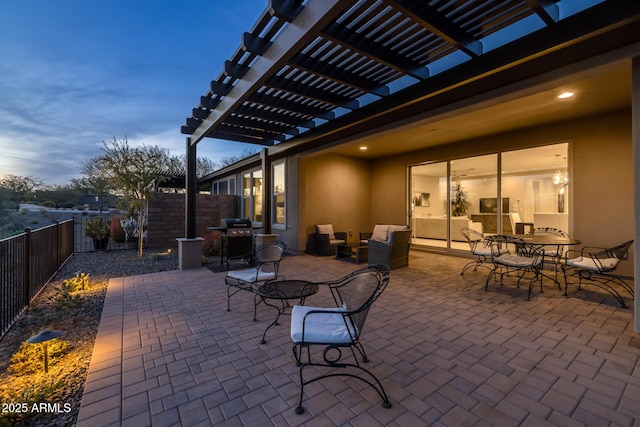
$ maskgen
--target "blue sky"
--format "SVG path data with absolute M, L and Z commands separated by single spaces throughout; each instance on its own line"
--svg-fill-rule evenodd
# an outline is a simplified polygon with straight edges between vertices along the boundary
M 101 154 L 102 142 L 126 136 L 131 145 L 156 145 L 169 149 L 174 155 L 185 154 L 185 135 L 180 134 L 180 127 L 222 69 L 224 61 L 229 59 L 240 43 L 242 33 L 249 30 L 268 4 L 268 0 L 200 0 L 159 2 L 150 0 L 29 0 L 0 2 L 0 176 L 7 174 L 39 177 L 49 184 L 67 184 L 71 178 L 80 176 L 80 162 Z M 240 154 L 245 148 L 260 149 L 253 145 L 206 139 L 198 144 L 198 156 L 217 160 L 227 156 Z

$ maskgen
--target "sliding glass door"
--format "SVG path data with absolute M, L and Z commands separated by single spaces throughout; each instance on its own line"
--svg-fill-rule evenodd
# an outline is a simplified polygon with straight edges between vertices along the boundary
M 568 143 L 563 143 L 533 148 L 415 165 L 410 168 L 411 192 L 410 216 L 413 233 L 413 244 L 436 248 L 469 250 L 468 246 L 460 230 L 465 227 L 484 234 L 519 234 L 529 232 L 535 227 L 554 227 L 568 231 L 568 196 L 569 186 L 568 159 Z

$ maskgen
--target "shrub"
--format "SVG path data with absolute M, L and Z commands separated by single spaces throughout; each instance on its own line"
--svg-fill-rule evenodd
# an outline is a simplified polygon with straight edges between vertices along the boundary
M 86 236 L 100 240 L 107 239 L 109 238 L 110 232 L 109 226 L 105 219 L 99 216 L 94 218 L 87 220 L 86 224 L 85 233 Z
M 42 206 L 46 208 L 55 208 L 56 206 L 55 202 L 51 201 L 52 200 L 42 201 L 41 206 Z
M 75 207 L 75 203 L 73 202 L 67 202 L 63 203 L 62 207 L 67 209 L 71 209 Z
M 121 243 L 125 241 L 125 232 L 121 224 L 121 217 L 116 215 L 111 218 L 110 223 L 110 235 L 111 239 L 117 242 Z
M 220 231 L 214 230 L 204 236 L 204 241 L 202 247 L 202 255 L 207 256 L 214 256 L 220 254 L 220 235 L 221 235 Z
M 25 341 L 20 347 L 17 353 L 12 356 L 10 365 L 8 369 L 9 372 L 16 375 L 23 375 L 30 374 L 42 371 L 44 367 L 44 346 L 41 344 L 30 344 Z M 48 364 L 51 366 L 57 363 L 69 349 L 69 342 L 55 338 L 47 342 L 48 354 Z

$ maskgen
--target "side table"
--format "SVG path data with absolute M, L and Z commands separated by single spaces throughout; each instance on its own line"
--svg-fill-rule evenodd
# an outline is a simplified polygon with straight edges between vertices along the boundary
M 291 314 L 285 313 L 287 309 L 292 307 L 289 303 L 290 300 L 298 300 L 300 305 L 303 305 L 306 297 L 316 294 L 319 289 L 318 285 L 308 281 L 302 280 L 275 280 L 273 281 L 268 281 L 262 285 L 257 290 L 257 294 L 265 304 L 275 308 L 278 310 L 276 318 L 265 330 L 260 344 L 266 343 L 265 337 L 267 332 L 272 326 L 277 325 L 279 319 L 282 314 Z M 273 300 L 280 301 L 280 304 L 273 304 L 268 301 Z M 260 302 L 256 300 L 256 305 Z
M 368 245 L 354 244 L 347 243 L 345 244 L 336 244 L 336 259 L 349 258 L 355 260 L 355 263 L 368 262 Z

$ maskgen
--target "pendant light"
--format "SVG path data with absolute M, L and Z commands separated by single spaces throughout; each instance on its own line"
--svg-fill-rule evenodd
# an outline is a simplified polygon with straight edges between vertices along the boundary
M 557 162 L 557 168 L 555 172 L 552 177 L 552 182 L 556 185 L 558 185 L 562 183 L 564 179 L 562 172 L 560 171 L 559 164 L 559 160 L 560 154 L 556 154 Z

